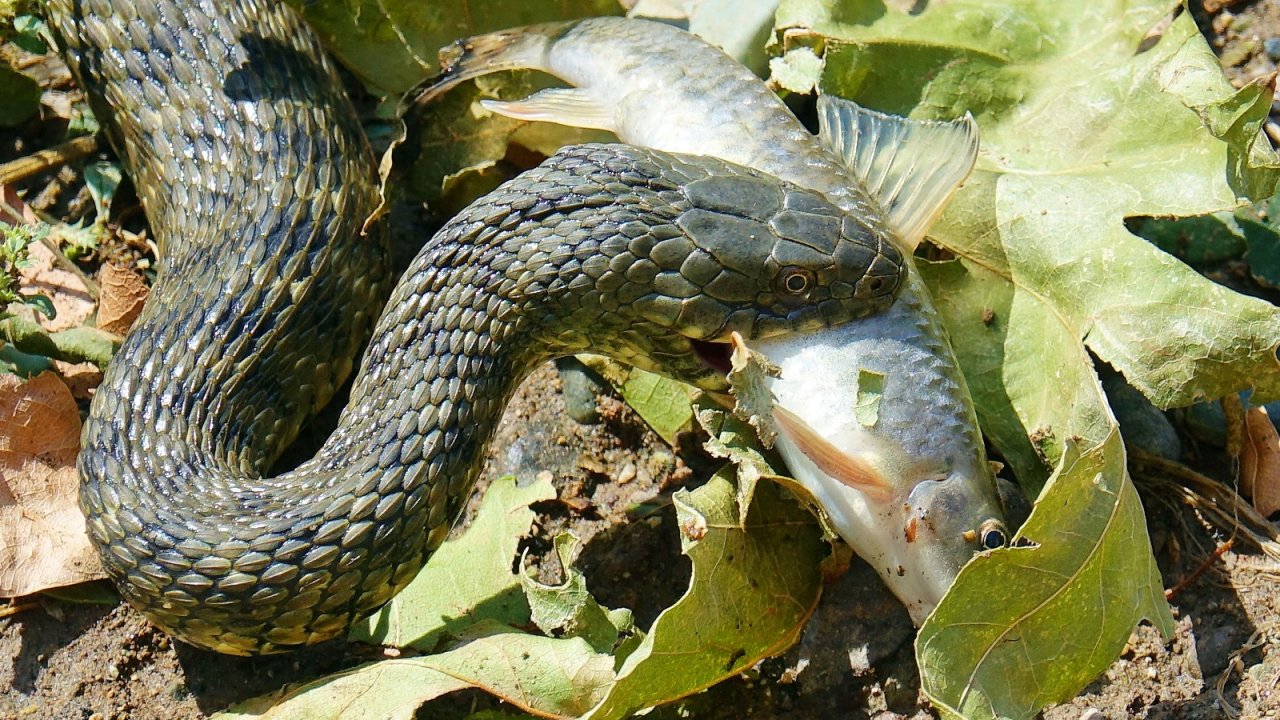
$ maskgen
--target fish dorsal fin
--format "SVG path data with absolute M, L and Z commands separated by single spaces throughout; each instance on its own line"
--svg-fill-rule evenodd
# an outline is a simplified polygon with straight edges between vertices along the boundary
M 820 95 L 817 106 L 820 119 L 820 138 L 866 186 L 869 193 L 881 203 L 891 226 L 909 249 L 914 249 L 956 190 L 973 169 L 979 145 L 978 126 L 970 114 L 951 122 L 913 120 L 865 109 L 853 102 L 829 95 Z

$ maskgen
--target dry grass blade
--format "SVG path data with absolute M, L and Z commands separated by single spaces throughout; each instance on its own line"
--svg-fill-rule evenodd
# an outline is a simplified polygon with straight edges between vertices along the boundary
M 1242 658 L 1251 651 L 1274 643 L 1277 639 L 1274 635 L 1274 628 L 1261 628 L 1256 630 L 1245 643 L 1232 654 L 1225 670 L 1220 674 L 1215 683 L 1215 692 L 1219 704 L 1223 711 L 1225 716 L 1233 720 L 1241 716 L 1241 711 L 1228 701 L 1225 694 L 1225 689 L 1231 678 L 1236 673 L 1243 673 L 1246 669 Z
M 1140 489 L 1176 493 L 1188 505 L 1196 509 L 1210 522 L 1239 541 L 1246 542 L 1272 559 L 1280 562 L 1280 530 L 1233 489 L 1221 482 L 1197 472 L 1186 466 L 1130 446 L 1128 450 L 1133 478 Z

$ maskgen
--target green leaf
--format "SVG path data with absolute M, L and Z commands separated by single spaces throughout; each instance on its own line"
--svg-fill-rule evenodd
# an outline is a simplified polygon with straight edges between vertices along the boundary
M 0 374 L 12 374 L 24 378 L 31 378 L 43 372 L 54 369 L 53 361 L 43 355 L 25 353 L 17 349 L 13 345 L 0 343 Z
M 38 109 L 42 91 L 34 79 L 12 68 L 6 63 L 0 61 L 0 97 L 5 98 L 0 104 L 0 127 L 14 127 L 33 116 Z
M 26 354 L 37 355 L 72 363 L 91 362 L 104 368 L 120 345 L 120 339 L 113 334 L 91 327 L 76 327 L 52 333 L 46 331 L 34 321 L 16 316 L 0 320 L 0 342 L 11 343 L 13 347 Z
M 680 26 L 720 48 L 759 75 L 766 69 L 768 58 L 765 46 L 772 29 L 778 0 L 699 0 L 692 2 L 665 0 L 638 0 L 631 8 L 628 16 L 656 19 Z
M 1225 211 L 1206 215 L 1183 218 L 1144 218 L 1134 223 L 1134 232 L 1163 250 L 1194 266 L 1210 265 L 1243 256 L 1247 248 L 1246 234 L 1235 214 Z
M 853 410 L 855 417 L 859 423 L 865 427 L 874 427 L 878 421 L 879 407 L 883 395 L 885 378 L 884 374 L 863 369 L 859 371 L 855 406 Z
M 791 92 L 805 94 L 814 92 L 817 80 L 821 75 L 823 61 L 810 47 L 796 47 L 788 50 L 785 54 L 770 61 L 771 81 L 778 87 Z
M 1274 195 L 1266 201 L 1237 211 L 1234 218 L 1247 245 L 1247 250 L 1243 257 L 1248 261 L 1250 273 L 1256 282 L 1267 287 L 1275 288 L 1280 287 L 1280 231 L 1276 230 L 1280 222 L 1280 195 Z
M 22 302 L 29 306 L 49 319 L 54 319 L 56 316 L 56 308 L 51 299 L 42 294 L 34 294 L 30 295 L 21 295 Z
M 695 415 L 699 424 L 709 435 L 704 447 L 712 456 L 729 460 L 732 465 L 736 479 L 736 500 L 739 510 L 738 527 L 746 527 L 746 515 L 751 507 L 756 487 L 762 477 L 778 475 L 761 445 L 757 429 L 737 413 L 726 411 L 723 407 L 704 394 L 694 405 Z
M 101 226 L 107 222 L 110 212 L 110 207 L 116 192 L 123 178 L 122 171 L 118 163 L 101 161 L 86 166 L 84 170 L 84 178 L 95 204 L 96 210 L 95 225 Z
M 984 139 L 976 170 L 929 234 L 954 260 L 919 263 L 959 357 L 984 430 L 1030 492 L 1038 492 L 1051 466 L 1060 470 L 1042 491 L 1025 536 L 1039 546 L 994 553 L 973 562 L 922 630 L 916 650 L 926 690 L 939 705 L 967 717 L 1030 717 L 1046 704 L 1070 698 L 1115 659 L 1135 623 L 1146 617 L 1167 634 L 1171 628 L 1136 494 L 1126 474 L 1124 448 L 1092 364 L 1095 354 L 1121 371 L 1128 382 L 1161 407 L 1178 406 L 1251 388 L 1264 400 L 1280 395 L 1280 311 L 1216 285 L 1125 228 L 1129 217 L 1176 218 L 1228 211 L 1274 191 L 1280 162 L 1258 131 L 1272 102 L 1267 89 L 1256 85 L 1233 91 L 1188 13 L 1181 12 L 1156 36 L 1148 33 L 1181 6 L 1172 0 L 1135 0 L 1069 4 L 1044 0 L 953 0 L 908 15 L 867 0 L 784 0 L 779 12 L 782 49 L 823 46 L 826 64 L 815 83 L 873 108 L 927 119 L 974 113 Z M 1001 587 L 1002 603 L 990 603 L 990 588 Z
M 653 430 L 669 444 L 675 446 L 677 434 L 691 429 L 693 416 L 693 400 L 698 391 L 687 385 L 647 371 L 622 365 L 602 356 L 584 354 L 576 357 L 617 390 L 625 402 L 637 412 Z
M 213 716 L 214 720 L 291 720 L 295 718 L 326 720 L 413 718 L 418 707 L 426 701 L 468 687 L 480 687 L 519 708 L 541 715 L 578 717 L 596 703 L 613 679 L 612 657 L 592 652 L 586 642 L 577 638 L 560 640 L 529 635 L 488 620 L 475 625 L 458 648 L 440 654 L 371 663 L 278 693 L 256 698 Z
M 424 3 L 417 0 L 288 0 L 318 33 L 331 51 L 373 91 L 381 95 L 399 95 L 440 71 L 437 62 L 439 49 L 457 39 L 506 28 L 580 17 L 619 14 L 620 8 L 614 0 L 525 0 L 515 3 L 498 0 L 464 0 L 454 3 Z
M 916 645 L 924 692 L 945 714 L 968 718 L 1033 718 L 1045 705 L 1073 697 L 1110 665 L 1122 650 L 1135 623 L 1147 618 L 1168 637 L 1174 628 L 1151 554 L 1140 500 L 1128 478 L 1120 433 L 1112 431 L 1101 445 L 1082 452 L 1069 443 L 1059 468 L 1017 538 L 1033 544 L 978 557 L 966 567 L 942 603 L 918 633 Z M 993 598 L 992 588 L 1001 588 L 998 599 Z
M 818 565 L 825 548 L 814 519 L 773 483 L 761 483 L 747 515 L 746 528 L 741 527 L 732 470 L 724 469 L 698 490 L 677 492 L 673 497 L 682 534 L 682 548 L 693 564 L 692 579 L 686 595 L 659 616 L 643 642 L 623 663 L 616 682 L 602 702 L 586 716 L 595 720 L 626 717 L 646 707 L 688 695 L 743 670 L 793 644 L 819 598 L 821 583 Z
M 11 41 L 21 49 L 32 54 L 42 55 L 50 51 L 46 41 L 50 33 L 43 19 L 35 15 L 19 15 L 13 19 L 12 23 L 14 34 Z
M 465 628 L 481 620 L 491 620 L 514 626 L 528 625 L 531 615 L 518 577 L 511 571 L 520 538 L 528 532 L 535 518 L 529 504 L 555 498 L 555 491 L 547 477 L 541 477 L 528 486 L 520 487 L 512 476 L 495 480 L 488 489 L 472 524 L 462 536 L 441 545 L 411 584 L 374 615 L 351 629 L 350 638 L 354 640 L 432 651 L 443 639 L 458 635 Z
M 626 609 L 611 610 L 600 605 L 587 589 L 585 576 L 572 566 L 579 549 L 580 538 L 570 532 L 565 532 L 554 538 L 555 549 L 565 575 L 563 584 L 552 586 L 540 583 L 526 572 L 521 573 L 520 580 L 529 602 L 533 622 L 545 633 L 557 637 L 578 637 L 586 640 L 596 652 L 612 653 L 620 639 L 634 632 L 634 620 L 631 611 Z
M 689 386 L 649 372 L 633 368 L 620 388 L 624 400 L 641 415 L 654 431 L 667 442 L 674 445 L 677 434 L 690 428 L 692 419 L 691 398 L 694 392 Z
M 983 144 L 977 171 L 929 235 L 972 267 L 986 268 L 1054 310 L 1064 326 L 1162 408 L 1181 405 L 1253 386 L 1265 399 L 1280 396 L 1280 367 L 1274 353 L 1280 342 L 1280 318 L 1272 306 L 1224 290 L 1130 234 L 1123 226 L 1125 216 L 1185 216 L 1235 208 L 1242 196 L 1270 196 L 1278 176 L 1276 158 L 1257 131 L 1271 104 L 1268 90 L 1256 85 L 1234 92 L 1187 12 L 1179 15 L 1152 46 L 1137 52 L 1149 29 L 1179 6 L 1172 0 L 1086 3 L 961 1 L 932 6 L 915 16 L 890 11 L 865 0 L 842 5 L 879 10 L 875 21 L 863 26 L 823 17 L 829 37 L 822 88 L 882 110 L 932 118 L 974 112 L 982 128 Z M 813 3 L 785 2 L 779 12 L 779 27 L 796 26 L 795 8 Z M 1105 425 L 1094 425 L 1089 436 L 1105 435 Z M 1021 352 L 1043 352 L 1033 345 Z

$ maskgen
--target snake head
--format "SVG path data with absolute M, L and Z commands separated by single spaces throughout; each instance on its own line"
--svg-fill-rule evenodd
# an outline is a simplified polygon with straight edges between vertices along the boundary
M 652 268 L 652 290 L 634 304 L 641 316 L 688 339 L 705 365 L 719 372 L 727 371 L 729 338 L 735 331 L 747 340 L 838 325 L 888 309 L 901 289 L 907 268 L 902 253 L 887 236 L 863 220 L 846 213 L 819 194 L 764 175 L 724 163 L 721 168 L 680 187 L 688 204 L 672 225 L 671 235 L 657 240 L 639 262 Z
M 888 309 L 906 283 L 907 261 L 892 239 L 871 220 L 849 215 L 818 193 L 717 158 L 671 154 L 627 145 L 570 146 L 489 196 L 471 212 L 477 228 L 495 224 L 513 233 L 501 264 L 517 316 L 555 352 L 606 351 L 616 359 L 709 390 L 724 390 L 733 333 L 750 340 L 838 325 Z

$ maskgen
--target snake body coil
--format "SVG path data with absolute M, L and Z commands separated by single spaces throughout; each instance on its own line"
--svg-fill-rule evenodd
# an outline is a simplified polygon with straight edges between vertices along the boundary
M 114 122 L 110 134 L 138 187 L 165 263 L 144 312 L 106 373 L 83 432 L 81 502 L 105 567 L 128 600 L 166 630 L 195 645 L 235 654 L 274 652 L 335 636 L 403 589 L 446 535 L 471 490 L 486 445 L 516 384 L 540 361 L 588 349 L 707 388 L 723 390 L 723 378 L 706 360 L 709 343 L 724 343 L 734 331 L 753 337 L 843 322 L 888 306 L 901 280 L 902 256 L 821 196 L 723 162 L 616 146 L 571 147 L 469 207 L 429 241 L 396 287 L 376 327 L 373 320 L 388 284 L 383 233 L 358 234 L 376 201 L 372 158 L 354 112 L 316 41 L 288 7 L 264 0 L 212 4 L 171 0 L 49 0 L 50 18 L 78 75 Z M 372 330 L 372 338 L 338 427 L 315 457 L 281 476 L 265 477 L 274 459 L 350 373 L 354 356 Z

